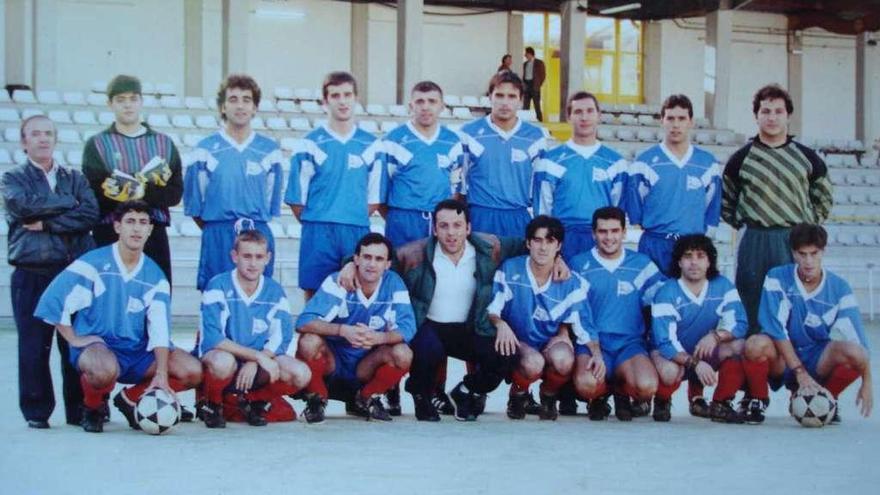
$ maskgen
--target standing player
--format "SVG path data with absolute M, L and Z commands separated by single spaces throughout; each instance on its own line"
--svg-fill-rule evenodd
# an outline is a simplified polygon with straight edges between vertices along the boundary
M 747 323 L 743 306 L 733 284 L 717 271 L 717 252 L 710 238 L 701 234 L 692 234 L 680 238 L 675 244 L 672 255 L 672 279 L 667 281 L 656 294 L 652 306 L 652 342 L 655 349 L 651 353 L 660 381 L 654 401 L 653 416 L 656 421 L 670 421 L 671 397 L 683 378 L 689 380 L 688 395 L 691 414 L 702 417 L 711 417 L 713 421 L 739 423 L 744 421 L 731 404 L 744 381 L 741 357 Z M 711 406 L 707 404 L 702 395 L 703 386 L 716 386 Z
M 285 201 L 302 225 L 301 246 L 308 247 L 308 251 L 301 248 L 299 256 L 299 286 L 304 290 L 306 301 L 313 295 L 328 275 L 339 269 L 342 260 L 353 252 L 358 240 L 369 232 L 369 216 L 378 209 L 384 192 L 384 156 L 382 144 L 376 137 L 356 126 L 354 116 L 357 94 L 357 82 L 348 72 L 332 72 L 326 77 L 322 86 L 323 98 L 329 117 L 328 124 L 311 131 L 300 143 L 300 147 L 293 152 Z
M 196 289 L 203 290 L 215 275 L 229 271 L 234 267 L 229 255 L 238 231 L 256 229 L 267 239 L 269 252 L 274 252 L 274 238 L 268 224 L 271 219 L 280 215 L 281 189 L 283 179 L 281 169 L 282 156 L 278 144 L 270 137 L 254 132 L 251 127 L 251 121 L 255 115 L 261 98 L 261 90 L 254 79 L 247 75 L 231 74 L 221 83 L 217 96 L 217 103 L 224 128 L 203 139 L 190 154 L 185 179 L 184 211 L 203 229 Z M 271 278 L 273 271 L 273 262 L 270 256 L 266 265 L 266 275 Z
M 517 113 L 522 104 L 523 88 L 522 80 L 514 72 L 504 72 L 495 75 L 490 83 L 489 92 L 492 107 L 490 115 L 464 125 L 461 130 L 465 144 L 465 178 L 462 192 L 467 195 L 473 230 L 508 237 L 520 237 L 531 218 L 528 209 L 532 203 L 533 172 L 535 166 L 546 150 L 546 142 L 542 129 L 518 118 Z
M 72 263 L 54 279 L 42 296 L 35 312 L 37 317 L 56 327 L 71 346 L 70 360 L 81 372 L 80 380 L 84 395 L 83 429 L 89 432 L 103 432 L 103 395 L 110 393 L 117 382 L 136 385 L 123 389 L 116 395 L 113 402 L 135 430 L 139 428 L 134 415 L 135 404 L 147 389 L 160 388 L 169 392 L 185 390 L 197 386 L 201 380 L 201 366 L 193 356 L 173 346 L 170 339 L 170 287 L 160 267 L 142 252 L 152 229 L 151 207 L 142 201 L 129 201 L 121 204 L 115 212 L 114 227 L 119 240 L 111 245 L 90 251 Z
M 823 223 L 832 209 L 832 187 L 824 161 L 811 149 L 795 141 L 787 132 L 788 120 L 794 109 L 790 95 L 776 84 L 762 87 L 753 97 L 753 110 L 759 129 L 759 135 L 731 156 L 724 170 L 722 208 L 721 214 L 725 222 L 737 229 L 744 228 L 737 250 L 736 284 L 747 312 L 751 334 L 759 332 L 758 313 L 762 285 L 769 269 L 776 265 L 792 263 L 791 252 L 788 242 L 790 226 L 800 223 Z
M 123 201 L 142 199 L 149 205 L 153 228 L 143 252 L 159 265 L 170 284 L 172 279 L 170 252 L 166 228 L 170 223 L 170 207 L 179 204 L 183 193 L 181 159 L 170 137 L 155 131 L 140 120 L 142 104 L 141 82 L 133 76 L 117 75 L 107 86 L 108 103 L 115 116 L 115 122 L 107 129 L 91 137 L 86 143 L 83 154 L 82 171 L 88 179 L 98 201 L 101 219 L 92 231 L 98 247 L 116 242 L 118 237 L 114 227 L 114 211 Z
M 415 334 L 415 321 L 407 289 L 400 277 L 389 269 L 392 248 L 389 241 L 380 234 L 370 233 L 358 241 L 355 251 L 354 262 L 358 288 L 349 292 L 338 284 L 338 272 L 327 277 L 314 297 L 306 305 L 296 324 L 300 337 L 296 355 L 311 368 L 311 379 L 307 388 L 307 407 L 303 414 L 309 423 L 324 422 L 324 411 L 328 398 L 346 400 L 348 410 L 370 419 L 390 421 L 391 417 L 381 401 L 381 395 L 396 384 L 409 371 L 412 353 L 407 344 Z
M 676 239 L 683 235 L 711 233 L 718 226 L 721 194 L 720 166 L 712 154 L 690 144 L 690 131 L 693 126 L 693 107 L 687 96 L 675 93 L 666 99 L 661 108 L 661 120 L 664 130 L 664 141 L 639 154 L 631 166 L 627 187 L 625 206 L 631 222 L 642 227 L 644 231 L 639 242 L 639 251 L 649 256 L 667 277 L 671 271 L 671 255 Z
M 435 82 L 423 81 L 413 86 L 409 106 L 413 117 L 404 125 L 399 126 L 386 135 L 383 143 L 387 152 L 388 180 L 388 192 L 385 234 L 395 248 L 408 242 L 431 236 L 431 216 L 435 205 L 459 192 L 464 155 L 461 141 L 458 135 L 438 123 L 438 117 L 444 107 L 442 90 Z
M 821 266 L 827 241 L 827 233 L 820 225 L 798 224 L 791 228 L 790 243 L 795 264 L 777 266 L 768 272 L 761 295 L 759 321 L 762 333 L 751 336 L 746 342 L 744 367 L 750 400 L 745 409 L 746 421 L 751 424 L 763 423 L 765 407 L 769 402 L 768 376 L 775 391 L 784 384 L 793 391 L 814 392 L 823 387 L 836 398 L 848 386 L 858 378 L 863 379 L 855 402 L 865 418 L 871 413 L 873 402 L 872 381 L 867 342 L 856 299 L 847 281 Z M 837 413 L 832 421 L 840 422 Z
M 201 308 L 200 335 L 198 352 L 204 366 L 203 392 L 207 402 L 203 408 L 203 420 L 208 428 L 225 428 L 223 409 L 223 392 L 235 379 L 234 388 L 244 394 L 247 423 L 256 426 L 265 426 L 267 407 L 275 400 L 294 393 L 308 384 L 311 375 L 307 365 L 287 355 L 293 335 L 293 321 L 284 289 L 270 277 L 264 275 L 264 271 L 273 254 L 268 249 L 268 241 L 259 231 L 245 231 L 235 238 L 231 256 L 235 269 L 212 278 L 203 294 Z
M 633 416 L 631 398 L 648 402 L 655 394 L 658 384 L 657 372 L 648 355 L 646 340 L 646 328 L 641 308 L 648 307 L 664 279 L 652 261 L 646 255 L 622 248 L 626 232 L 626 214 L 618 207 L 603 207 L 594 212 L 592 223 L 596 247 L 575 257 L 571 268 L 587 280 L 590 287 L 588 299 L 599 336 L 603 361 L 607 368 L 606 381 L 613 380 L 616 417 L 622 421 L 630 421 Z M 589 401 L 590 420 L 604 420 L 610 412 L 606 396 Z
M 513 389 L 508 404 L 507 415 L 512 419 L 525 419 L 530 383 L 543 378 L 540 390 L 540 419 L 555 420 L 557 416 L 556 396 L 561 386 L 571 379 L 575 358 L 574 346 L 570 334 L 574 333 L 580 346 L 597 338 L 587 301 L 588 284 L 581 277 L 575 276 L 564 281 L 552 281 L 555 258 L 559 255 L 566 234 L 560 220 L 541 214 L 528 224 L 526 232 L 526 244 L 530 255 L 508 259 L 495 274 L 492 303 L 488 307 L 489 319 L 497 330 L 496 345 L 503 355 L 515 355 L 512 374 Z
M 537 164 L 535 172 L 535 213 L 550 215 L 560 219 L 565 227 L 565 241 L 562 247 L 562 255 L 568 262 L 577 254 L 590 250 L 594 245 L 590 223 L 594 211 L 602 207 L 619 205 L 626 180 L 627 163 L 619 153 L 598 141 L 597 131 L 600 120 L 600 108 L 597 98 L 589 92 L 578 91 L 569 98 L 566 109 L 572 128 L 572 139 L 549 151 Z

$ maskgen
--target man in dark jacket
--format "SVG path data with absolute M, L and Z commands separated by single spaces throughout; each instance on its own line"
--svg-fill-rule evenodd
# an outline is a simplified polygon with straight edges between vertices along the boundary
M 69 263 L 94 246 L 89 231 L 98 219 L 98 204 L 87 181 L 79 171 L 63 168 L 52 161 L 57 135 L 53 123 L 45 116 L 34 116 L 25 120 L 21 127 L 21 141 L 28 158 L 27 162 L 7 171 L 2 177 L 2 190 L 8 225 L 8 262 L 15 267 L 11 279 L 12 306 L 18 332 L 19 370 L 19 401 L 21 410 L 30 428 L 48 428 L 55 402 L 49 364 L 54 327 L 33 317 L 35 307 L 44 289 Z M 70 363 L 68 343 L 59 337 L 57 343 L 61 356 L 66 422 L 78 426 L 81 416 L 82 396 L 78 373 Z

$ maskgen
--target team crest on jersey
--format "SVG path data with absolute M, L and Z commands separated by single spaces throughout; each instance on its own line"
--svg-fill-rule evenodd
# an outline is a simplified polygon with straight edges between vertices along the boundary
M 361 156 L 357 155 L 349 154 L 348 159 L 348 169 L 355 169 L 365 166 L 365 161 Z
M 439 168 L 447 168 L 449 167 L 451 162 L 449 157 L 445 155 L 439 154 L 437 156 L 437 164 Z
M 692 176 L 688 175 L 687 178 L 687 190 L 692 190 L 699 189 L 703 187 L 702 181 L 697 177 Z
M 385 321 L 382 317 L 373 315 L 370 319 L 368 325 L 371 329 L 378 330 L 383 329 L 385 325 Z
M 127 309 L 127 313 L 138 313 L 144 311 L 145 307 L 144 303 L 140 299 L 130 296 L 128 300 Z
M 804 321 L 804 325 L 810 327 L 818 327 L 822 325 L 822 320 L 820 316 L 813 313 L 808 313 Z
M 511 277 L 511 281 L 518 281 L 520 278 L 521 277 L 520 274 L 515 274 Z
M 549 321 L 550 317 L 549 313 L 542 307 L 537 307 L 533 314 L 533 319 L 536 321 Z
M 105 271 L 109 271 L 111 269 L 111 265 L 108 261 L 108 263 L 105 263 L 102 268 L 104 272 Z
M 633 284 L 627 281 L 618 281 L 617 294 L 620 296 L 624 296 L 629 294 L 633 292 L 635 288 Z
M 234 293 L 231 289 L 227 291 L 225 295 L 227 299 L 230 299 L 234 297 Z
M 259 163 L 248 160 L 246 167 L 246 175 L 258 175 L 262 173 L 262 168 Z
M 606 181 L 609 179 L 607 171 L 603 169 L 597 168 L 593 168 L 593 181 L 596 182 Z
M 514 162 L 520 162 L 528 160 L 528 155 L 525 151 L 518 149 L 513 149 L 511 152 L 511 160 Z
M 265 320 L 259 319 L 253 319 L 252 332 L 254 334 L 260 334 L 266 332 L 268 329 L 268 325 Z

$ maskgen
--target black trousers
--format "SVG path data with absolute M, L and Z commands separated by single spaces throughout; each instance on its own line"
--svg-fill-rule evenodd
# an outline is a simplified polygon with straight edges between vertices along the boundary
M 433 390 L 437 370 L 442 361 L 448 356 L 476 363 L 476 372 L 467 374 L 464 379 L 465 386 L 472 392 L 483 394 L 493 391 L 510 372 L 514 362 L 514 356 L 502 356 L 495 351 L 495 338 L 478 335 L 467 329 L 463 323 L 438 323 L 427 319 L 410 343 L 413 355 L 409 378 L 406 384 L 406 390 L 411 393 L 429 396 Z
M 45 274 L 17 268 L 13 272 L 11 278 L 11 295 L 14 317 L 18 333 L 19 405 L 25 420 L 48 420 L 55 408 L 55 397 L 49 363 L 54 332 L 54 327 L 34 317 L 34 311 L 44 290 L 63 267 L 58 267 Z M 69 344 L 58 334 L 57 344 L 61 357 L 61 365 L 66 421 L 71 424 L 79 424 L 81 416 L 82 394 L 78 372 L 69 360 Z
M 543 122 L 543 117 L 541 107 L 541 100 L 540 87 L 534 89 L 532 81 L 524 81 L 525 90 L 523 95 L 524 99 L 524 109 L 529 110 L 531 106 L 531 102 L 534 101 L 535 111 L 537 120 Z
M 152 232 L 144 246 L 144 253 L 160 266 L 171 286 L 172 278 L 170 250 L 166 226 L 155 223 Z M 93 235 L 95 242 L 98 247 L 109 245 L 117 241 L 118 237 L 112 225 L 101 224 L 93 227 Z

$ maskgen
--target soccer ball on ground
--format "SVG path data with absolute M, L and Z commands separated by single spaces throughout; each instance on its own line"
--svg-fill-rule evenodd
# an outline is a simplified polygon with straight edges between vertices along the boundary
M 809 427 L 821 427 L 830 423 L 836 411 L 837 403 L 835 399 L 828 393 L 820 390 L 814 394 L 804 394 L 799 391 L 794 394 L 791 399 L 790 410 L 791 414 L 802 426 Z
M 158 389 L 154 389 L 143 394 L 135 409 L 135 416 L 138 424 L 144 432 L 154 435 L 159 435 L 164 433 L 179 423 L 181 414 L 181 407 L 175 397 L 164 390 Z

